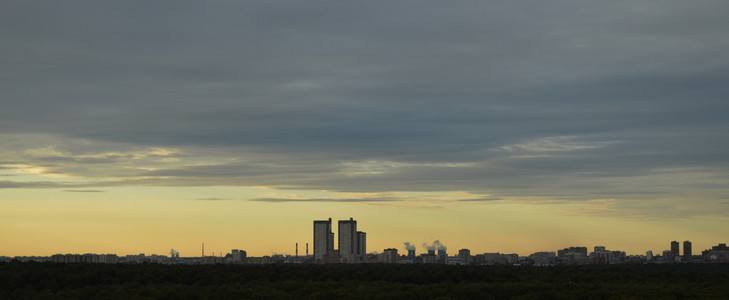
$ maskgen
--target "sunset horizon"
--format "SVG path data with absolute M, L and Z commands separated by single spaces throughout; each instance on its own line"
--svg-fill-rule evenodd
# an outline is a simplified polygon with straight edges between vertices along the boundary
M 8 1 L 0 5 L 0 256 L 48 256 L 67 253 L 168 254 L 172 248 L 185 257 L 200 256 L 203 242 L 207 253 L 225 254 L 239 248 L 250 256 L 293 255 L 296 244 L 313 243 L 312 220 L 354 220 L 367 235 L 366 251 L 382 253 L 387 248 L 404 249 L 405 242 L 418 246 L 440 240 L 451 254 L 465 248 L 476 254 L 496 252 L 524 255 L 576 246 L 593 249 L 596 245 L 638 256 L 670 249 L 670 241 L 692 241 L 695 254 L 729 240 L 729 30 L 729 4 L 713 1 L 537 1 L 426 3 L 417 1 L 313 2 L 277 1 Z

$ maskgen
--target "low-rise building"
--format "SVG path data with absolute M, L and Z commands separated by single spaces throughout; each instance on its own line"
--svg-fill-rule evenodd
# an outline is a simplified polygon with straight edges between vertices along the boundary
M 706 250 L 702 252 L 702 261 L 706 263 L 729 263 L 729 248 L 725 243 L 721 243 L 716 246 L 714 246 L 710 249 Z

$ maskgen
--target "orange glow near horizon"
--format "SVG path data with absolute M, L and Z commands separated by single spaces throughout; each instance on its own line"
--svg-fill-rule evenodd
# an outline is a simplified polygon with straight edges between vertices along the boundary
M 299 254 L 304 256 L 306 243 L 312 243 L 312 220 L 331 218 L 335 221 L 352 217 L 358 221 L 358 229 L 367 232 L 368 252 L 380 252 L 385 248 L 404 249 L 403 242 L 410 242 L 418 247 L 418 253 L 425 252 L 422 245 L 437 239 L 447 246 L 450 255 L 465 247 L 475 254 L 487 252 L 515 253 L 526 255 L 540 251 L 552 251 L 571 246 L 605 246 L 609 249 L 625 251 L 629 254 L 643 254 L 648 250 L 658 253 L 666 249 L 672 240 L 692 240 L 696 253 L 722 241 L 720 228 L 726 228 L 727 220 L 705 218 L 678 222 L 671 220 L 584 215 L 574 204 L 544 204 L 513 201 L 489 201 L 481 203 L 465 203 L 441 199 L 431 207 L 415 201 L 318 203 L 314 202 L 285 202 L 279 203 L 248 201 L 271 193 L 270 189 L 225 187 L 174 187 L 116 187 L 103 192 L 67 192 L 56 189 L 12 189 L 0 191 L 4 204 L 0 217 L 0 256 L 47 256 L 58 253 L 168 254 L 171 248 L 179 251 L 182 256 L 200 256 L 202 242 L 206 244 L 206 254 L 224 254 L 233 249 L 247 250 L 249 257 L 277 254 L 294 254 L 295 243 L 299 243 Z

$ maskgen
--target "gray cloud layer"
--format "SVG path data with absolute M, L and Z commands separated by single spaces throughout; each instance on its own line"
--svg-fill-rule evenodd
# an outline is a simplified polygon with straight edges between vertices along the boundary
M 255 198 L 250 201 L 265 202 L 272 202 L 276 203 L 289 202 L 347 202 L 382 202 L 399 201 L 399 199 L 379 198 L 354 199 L 342 199 L 320 198 L 308 198 L 304 199 L 282 198 Z
M 505 3 L 466 1 L 441 5 L 416 1 L 368 1 L 363 3 L 271 1 L 193 1 L 53 2 L 3 1 L 0 5 L 0 90 L 0 135 L 53 136 L 66 155 L 16 155 L 2 161 L 40 165 L 56 172 L 81 176 L 122 178 L 120 184 L 189 185 L 263 185 L 295 188 L 369 192 L 407 190 L 466 190 L 504 196 L 540 196 L 583 199 L 618 196 L 636 199 L 670 193 L 695 194 L 698 190 L 710 199 L 726 192 L 729 142 L 729 92 L 729 5 L 721 1 L 512 1 Z M 149 147 L 178 148 L 183 154 L 159 156 L 183 161 L 175 164 L 156 163 L 154 170 L 136 171 L 99 165 L 133 166 L 137 158 L 123 153 Z M 34 147 L 20 142 L 0 148 L 15 155 Z M 690 187 L 674 186 L 684 176 L 702 177 L 703 182 L 682 182 Z M 21 187 L 33 185 L 4 181 L 0 187 Z M 122 154 L 88 155 L 117 150 Z M 218 159 L 201 164 L 202 157 Z

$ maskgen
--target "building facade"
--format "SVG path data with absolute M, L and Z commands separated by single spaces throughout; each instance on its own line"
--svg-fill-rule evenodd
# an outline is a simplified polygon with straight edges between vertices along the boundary
M 314 220 L 314 239 L 313 243 L 314 251 L 314 261 L 317 263 L 332 263 L 334 259 L 334 234 L 331 229 L 332 221 L 330 217 L 328 220 Z
M 581 257 L 587 257 L 588 255 L 588 251 L 587 247 L 571 247 L 560 250 L 558 250 L 557 255 L 557 257 L 564 258 L 565 258 L 569 256 L 575 257 L 573 256 L 577 255 Z
M 721 243 L 716 246 L 714 246 L 710 249 L 706 250 L 702 252 L 702 260 L 706 263 L 729 263 L 729 247 L 725 243 Z
M 683 257 L 683 261 L 686 262 L 691 262 L 692 258 L 692 245 L 690 241 L 684 241 L 683 244 L 683 252 L 684 250 Z
M 357 239 L 358 243 L 357 252 L 358 260 L 361 261 L 365 261 L 367 252 L 366 251 L 366 233 L 361 231 L 357 231 Z
M 338 223 L 338 247 L 340 259 L 345 263 L 350 263 L 357 262 L 357 254 L 359 249 L 358 245 L 357 226 L 356 221 L 351 218 L 348 220 L 340 220 Z
M 461 258 L 462 263 L 465 264 L 470 264 L 471 262 L 471 254 L 469 249 L 460 249 L 458 253 L 458 257 Z
M 679 242 L 675 241 L 672 241 L 671 244 L 670 257 L 670 261 L 672 262 L 676 262 L 679 258 L 680 257 L 679 250 L 680 250 L 679 246 Z
M 398 253 L 397 249 L 393 248 L 387 248 L 389 249 L 384 249 L 383 253 L 381 255 L 381 262 L 386 263 L 397 263 L 398 261 Z

